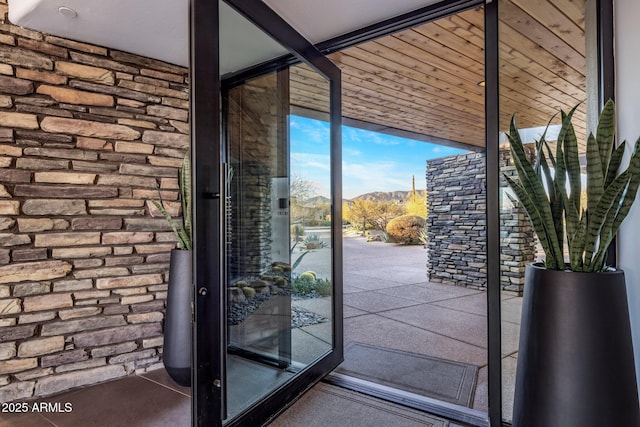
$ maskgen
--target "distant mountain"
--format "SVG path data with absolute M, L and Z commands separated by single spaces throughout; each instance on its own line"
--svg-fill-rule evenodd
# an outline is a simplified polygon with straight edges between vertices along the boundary
M 410 189 L 406 191 L 376 192 L 372 192 L 360 195 L 350 199 L 342 199 L 347 202 L 352 202 L 356 200 L 371 200 L 376 202 L 381 201 L 392 201 L 394 200 L 400 203 L 403 203 L 408 200 L 412 192 Z M 330 199 L 323 196 L 316 196 L 305 200 L 304 204 L 308 206 L 321 205 L 330 203 Z M 426 190 L 416 190 L 417 194 L 423 195 Z
M 358 200 L 360 199 L 364 200 L 381 201 L 390 201 L 394 200 L 400 202 L 405 202 L 409 197 L 412 191 L 403 191 L 381 192 L 372 192 L 360 195 L 351 199 L 350 201 Z
M 326 197 L 322 196 L 316 196 L 305 200 L 305 205 L 319 205 L 326 204 L 330 203 L 330 199 Z

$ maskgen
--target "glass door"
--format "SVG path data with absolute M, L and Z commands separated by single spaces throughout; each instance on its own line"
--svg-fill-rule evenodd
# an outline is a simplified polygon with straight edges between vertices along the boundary
M 260 1 L 230 1 L 218 3 L 219 38 L 218 81 L 211 96 L 217 97 L 219 104 L 212 109 L 210 102 L 195 103 L 193 140 L 196 181 L 196 205 L 195 240 L 195 271 L 210 280 L 197 281 L 194 414 L 199 425 L 261 425 L 342 361 L 341 220 L 339 70 Z M 319 118 L 325 122 L 312 141 L 289 138 L 297 123 L 307 117 Z M 198 129 L 199 112 L 211 108 L 205 127 L 219 116 L 217 148 L 199 146 L 211 140 Z M 200 53 L 211 55 L 204 45 L 199 52 L 197 38 L 208 32 L 212 43 L 216 44 L 209 25 L 197 23 L 201 16 L 194 16 L 195 61 Z M 193 89 L 212 75 L 192 66 Z M 215 191 L 198 191 L 198 182 L 202 188 L 215 187 Z M 197 101 L 204 94 L 191 92 Z

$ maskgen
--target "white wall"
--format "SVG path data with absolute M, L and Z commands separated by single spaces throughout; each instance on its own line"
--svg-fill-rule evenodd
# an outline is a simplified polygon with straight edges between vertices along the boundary
M 640 16 L 640 0 L 614 0 L 616 83 L 616 90 L 618 133 L 619 141 L 626 139 L 628 144 L 627 159 L 631 152 L 631 147 L 640 134 L 640 66 L 640 26 L 637 21 Z M 619 243 L 620 265 L 624 270 L 626 276 L 636 362 L 636 373 L 640 379 L 640 201 L 637 200 L 629 215 L 623 224 L 619 236 Z

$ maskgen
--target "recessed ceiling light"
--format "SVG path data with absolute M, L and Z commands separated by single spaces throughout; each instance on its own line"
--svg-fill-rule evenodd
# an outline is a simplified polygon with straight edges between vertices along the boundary
M 58 8 L 58 10 L 59 12 L 66 17 L 73 18 L 77 17 L 77 12 L 69 7 L 62 6 Z
M 481 81 L 476 84 L 481 87 L 485 87 L 486 86 L 486 82 L 485 81 Z

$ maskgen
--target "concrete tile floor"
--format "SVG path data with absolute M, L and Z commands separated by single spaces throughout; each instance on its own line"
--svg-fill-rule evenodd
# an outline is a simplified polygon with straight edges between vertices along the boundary
M 345 301 L 344 314 L 345 343 L 356 341 L 473 364 L 480 367 L 473 405 L 474 409 L 485 411 L 488 405 L 487 392 L 486 294 L 482 291 L 428 282 L 426 274 L 426 251 L 420 247 L 395 246 L 377 242 L 365 243 L 364 238 L 346 237 L 344 241 Z M 3 415 L 0 419 L 0 427 L 133 426 L 147 427 L 190 426 L 190 389 L 174 386 L 163 370 L 136 377 L 130 377 L 52 397 L 45 400 L 74 403 L 74 412 L 65 414 L 47 414 Z M 439 420 L 370 398 L 347 396 L 350 392 L 335 390 L 325 384 L 318 384 L 312 392 L 301 399 L 273 422 L 273 426 L 314 425 L 344 425 L 343 421 L 356 427 L 382 425 L 380 415 L 400 417 L 392 421 L 411 419 L 410 425 L 455 425 Z M 504 411 L 508 419 L 511 409 L 517 346 L 517 333 L 520 314 L 520 298 L 507 295 L 503 297 L 503 379 Z M 337 395 L 351 402 L 333 416 L 330 421 L 318 418 L 317 407 L 334 407 Z M 313 327 L 308 330 L 302 333 L 314 333 Z
M 353 235 L 343 238 L 345 304 L 344 309 L 345 344 L 353 340 L 476 365 L 480 368 L 472 408 L 486 412 L 488 407 L 486 291 L 429 282 L 426 269 L 428 252 L 420 246 L 398 246 L 377 242 L 366 243 L 364 238 Z M 506 420 L 511 417 L 521 306 L 521 298 L 505 293 L 502 297 L 503 409 Z M 388 295 L 391 299 L 383 300 L 381 295 Z

